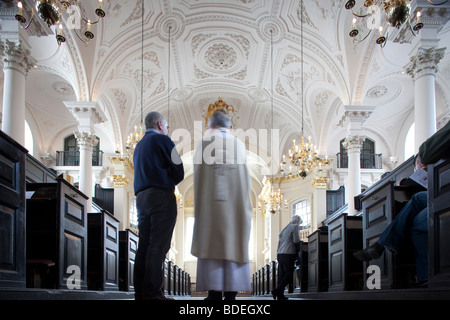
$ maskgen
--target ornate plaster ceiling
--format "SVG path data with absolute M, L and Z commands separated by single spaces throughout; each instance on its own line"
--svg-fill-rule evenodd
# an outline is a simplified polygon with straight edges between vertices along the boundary
M 143 99 L 144 113 L 156 109 L 169 118 L 171 130 L 182 127 L 193 132 L 195 121 L 203 121 L 202 115 L 209 105 L 221 97 L 236 110 L 235 126 L 241 130 L 272 128 L 271 97 L 272 83 L 274 90 L 273 128 L 280 130 L 280 154 L 288 152 L 292 138 L 299 138 L 302 118 L 301 95 L 300 1 L 295 0 L 204 0 L 145 0 L 144 31 L 144 89 Z M 109 120 L 97 128 L 105 153 L 113 153 L 117 145 L 123 146 L 128 135 L 140 121 L 141 53 L 141 0 L 105 0 L 103 6 L 107 16 L 101 23 L 92 27 L 96 37 L 87 46 L 78 40 L 71 29 L 67 35 L 68 41 L 60 47 L 53 44 L 53 37 L 37 37 L 32 34 L 29 39 L 33 54 L 38 60 L 37 67 L 27 78 L 27 105 L 30 110 L 26 119 L 40 129 L 36 137 L 43 152 L 51 152 L 61 147 L 64 136 L 77 129 L 62 101 L 85 100 L 97 101 Z M 316 0 L 304 0 L 304 40 L 305 108 L 304 113 L 305 135 L 310 135 L 322 154 L 334 154 L 340 146 L 334 143 L 345 135 L 344 129 L 337 126 L 337 116 L 344 105 L 369 105 L 377 107 L 368 121 L 371 126 L 370 131 L 380 143 L 380 150 L 394 154 L 400 142 L 391 136 L 398 136 L 412 124 L 411 113 L 414 103 L 414 86 L 411 78 L 402 71 L 413 49 L 411 43 L 395 43 L 391 41 L 382 50 L 371 40 L 354 47 L 347 34 L 351 26 L 351 18 L 348 11 L 343 8 L 345 0 L 320 1 Z M 450 59 L 448 54 L 440 63 L 440 71 L 437 77 L 438 116 L 449 113 Z M 450 47 L 450 28 L 448 22 L 439 29 L 440 47 Z M 92 12 L 97 2 L 77 1 L 84 12 Z M 274 81 L 271 83 L 271 30 L 274 50 Z M 53 115 L 55 130 L 45 130 L 47 114 Z M 170 31 L 170 75 L 168 74 L 169 26 Z M 449 15 L 448 11 L 441 11 L 441 18 Z

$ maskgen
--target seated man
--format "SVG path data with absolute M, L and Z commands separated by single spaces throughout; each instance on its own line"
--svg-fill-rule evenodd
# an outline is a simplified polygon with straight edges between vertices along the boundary
M 363 250 L 354 253 L 355 258 L 365 262 L 380 257 L 386 247 L 396 254 L 401 242 L 410 234 L 413 243 L 415 252 L 417 278 L 420 285 L 426 286 L 428 279 L 428 197 L 426 191 L 421 191 L 414 195 L 391 223 L 380 236 L 376 243 Z M 450 120 L 446 125 L 428 139 L 420 146 L 416 162 L 416 166 L 420 166 L 426 171 L 426 165 L 435 163 L 441 159 L 446 159 L 450 158 Z
M 420 191 L 413 195 L 413 196 L 383 232 L 380 236 L 376 243 L 363 250 L 358 251 L 354 253 L 354 257 L 361 261 L 368 261 L 379 258 L 386 248 L 396 254 L 401 245 L 406 238 L 410 236 L 414 246 L 415 252 L 417 277 L 419 284 L 425 284 L 428 279 L 428 254 L 427 237 L 428 233 L 427 224 L 428 208 L 427 197 L 427 191 Z M 426 170 L 426 166 L 420 163 L 420 159 L 417 155 L 416 160 L 416 169 L 420 167 Z

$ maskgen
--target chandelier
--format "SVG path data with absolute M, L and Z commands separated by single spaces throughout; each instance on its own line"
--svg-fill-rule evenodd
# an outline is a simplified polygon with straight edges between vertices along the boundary
M 264 202 L 267 211 L 268 211 L 273 214 L 280 210 L 283 198 L 283 196 L 279 188 L 278 191 L 273 191 L 273 184 L 266 178 L 268 177 L 264 177 L 263 184 L 264 184 L 263 188 L 259 197 L 260 200 Z
M 330 164 L 332 160 L 327 158 L 320 158 L 316 149 L 311 142 L 311 137 L 309 137 L 309 142 L 305 144 L 304 135 L 304 66 L 303 23 L 303 1 L 301 1 L 301 75 L 301 91 L 302 95 L 301 100 L 302 117 L 301 140 L 301 145 L 296 144 L 296 140 L 294 138 L 292 149 L 289 149 L 289 163 L 290 163 L 288 175 L 296 175 L 305 178 L 317 167 L 324 168 Z M 286 158 L 283 154 L 283 160 L 280 167 L 283 175 L 286 175 Z
M 352 23 L 352 29 L 348 35 L 353 38 L 353 43 L 359 43 L 368 38 L 368 37 L 375 28 L 378 22 L 381 24 L 381 18 L 380 13 L 384 13 L 385 19 L 388 26 L 385 31 L 382 25 L 378 27 L 379 33 L 376 43 L 383 47 L 384 47 L 388 38 L 388 33 L 390 26 L 399 29 L 407 22 L 412 35 L 417 36 L 420 30 L 424 25 L 420 20 L 421 12 L 417 11 L 413 25 L 413 19 L 411 13 L 410 0 L 364 0 L 364 6 L 367 12 L 358 14 L 352 10 L 356 4 L 356 0 L 350 0 L 345 3 L 345 8 L 351 11 L 354 17 Z M 361 33 L 356 26 L 358 19 L 364 19 L 372 17 L 372 20 L 367 21 L 368 33 L 363 37 L 356 38 Z M 428 0 L 428 3 L 438 6 L 446 3 L 448 0 L 438 3 Z
M 281 172 L 290 176 L 293 175 L 299 176 L 302 178 L 306 178 L 312 170 L 317 173 L 322 173 L 326 168 L 326 167 L 332 163 L 332 159 L 328 158 L 329 157 L 321 158 L 318 154 L 316 147 L 311 143 L 311 139 L 309 136 L 309 142 L 305 143 L 303 135 L 301 144 L 296 144 L 296 140 L 293 138 L 293 144 L 292 149 L 289 149 L 289 154 L 288 156 L 290 165 L 289 166 L 289 170 L 287 173 L 286 162 L 286 158 L 283 154 L 283 160 L 281 164 Z
M 94 34 L 91 30 L 91 25 L 96 24 L 103 18 L 105 17 L 105 11 L 101 8 L 103 0 L 98 0 L 98 8 L 94 11 L 97 16 L 97 21 L 92 21 L 81 16 L 79 8 L 72 5 L 70 0 L 37 0 L 35 3 L 31 13 L 31 17 L 28 23 L 23 14 L 23 5 L 20 0 L 17 5 L 19 10 L 19 13 L 15 15 L 15 19 L 19 22 L 22 28 L 27 29 L 30 25 L 34 17 L 36 12 L 41 19 L 47 23 L 48 27 L 59 25 L 56 31 L 56 39 L 59 46 L 66 41 L 66 39 L 63 34 L 63 27 L 60 23 L 63 11 L 74 13 L 77 14 L 73 16 L 70 16 L 67 24 L 74 29 L 78 38 L 85 43 L 94 38 Z M 84 38 L 80 36 L 76 30 L 81 27 L 81 19 L 86 25 L 86 30 L 84 33 Z

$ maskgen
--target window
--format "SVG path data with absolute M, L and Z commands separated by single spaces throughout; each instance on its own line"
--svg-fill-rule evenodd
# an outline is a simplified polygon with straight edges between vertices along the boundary
M 293 204 L 293 215 L 297 215 L 301 217 L 302 221 L 303 221 L 301 225 L 302 226 L 306 227 L 311 225 L 311 212 L 310 199 L 301 199 L 301 200 Z
M 76 137 L 72 134 L 64 139 L 64 151 L 57 151 L 57 155 L 56 164 L 58 166 L 79 166 L 79 155 L 80 155 L 78 143 Z M 94 146 L 92 152 L 92 166 L 102 166 L 102 157 L 103 153 L 100 149 L 100 140 L 97 136 L 97 142 Z
M 375 154 L 375 142 L 368 138 L 366 138 L 361 149 L 360 158 L 360 168 L 365 169 L 382 169 L 382 159 L 381 154 Z M 345 139 L 340 140 L 340 152 L 337 156 L 338 160 L 338 168 L 348 168 L 348 153 L 346 149 L 343 145 Z
M 129 206 L 129 220 L 130 226 L 133 230 L 134 229 L 138 230 L 137 208 L 136 207 L 136 197 L 130 197 Z

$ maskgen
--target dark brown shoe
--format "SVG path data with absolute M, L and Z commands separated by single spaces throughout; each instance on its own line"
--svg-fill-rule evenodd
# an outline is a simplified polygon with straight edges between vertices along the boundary
M 361 250 L 358 251 L 353 254 L 354 257 L 360 261 L 369 261 L 374 259 L 378 259 L 382 254 L 384 251 L 384 247 L 377 243 L 374 243 L 374 244 L 365 249 Z

